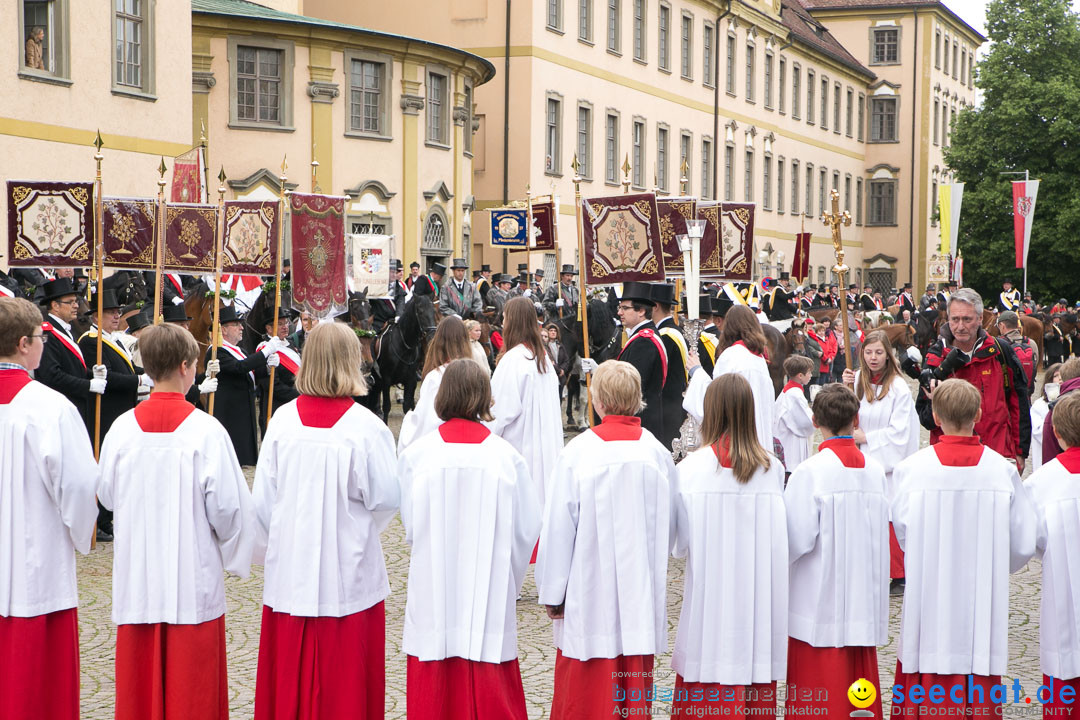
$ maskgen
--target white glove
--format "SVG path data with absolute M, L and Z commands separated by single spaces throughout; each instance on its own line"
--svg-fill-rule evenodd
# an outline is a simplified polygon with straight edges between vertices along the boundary
M 198 387 L 200 394 L 209 394 L 217 391 L 219 379 L 212 377 L 207 377 Z
M 270 355 L 267 359 L 267 367 L 277 367 L 280 363 L 280 359 L 277 353 L 275 353 Z
M 271 340 L 264 344 L 260 350 L 263 355 L 268 358 L 277 352 L 277 349 L 273 342 L 277 338 L 271 338 Z
M 141 391 L 144 388 L 149 389 L 154 387 L 154 382 L 150 376 L 146 374 L 140 374 L 139 377 L 139 387 Z
M 558 309 L 564 307 L 564 299 L 560 298 L 556 300 L 555 305 Z
M 923 361 L 923 357 L 920 351 L 914 346 L 910 346 L 906 351 L 908 358 L 917 364 L 921 364 Z
M 94 378 L 90 380 L 90 392 L 95 394 L 102 395 L 105 391 L 107 383 L 106 379 L 102 378 Z
M 582 371 L 587 374 L 591 373 L 597 369 L 598 365 L 596 361 L 592 358 L 582 358 L 580 359 Z
M 175 305 L 183 305 L 184 303 L 184 299 L 178 296 L 174 296 L 172 299 L 172 303 Z
M 280 338 L 276 336 L 274 336 L 267 341 L 267 345 L 268 345 L 273 347 L 273 352 L 276 352 L 288 347 L 288 341 Z
M 523 292 L 522 296 L 527 298 L 532 296 L 532 289 L 530 288 L 528 289 L 527 289 Z
M 216 359 L 207 362 L 205 366 L 205 370 L 207 375 L 216 376 L 220 371 L 220 361 Z
M 535 307 L 538 311 L 543 309 L 543 308 L 542 304 L 538 302 L 534 302 L 534 305 Z
M 94 379 L 107 380 L 107 370 L 106 366 L 102 365 L 95 365 L 92 369 L 93 373 L 92 376 Z

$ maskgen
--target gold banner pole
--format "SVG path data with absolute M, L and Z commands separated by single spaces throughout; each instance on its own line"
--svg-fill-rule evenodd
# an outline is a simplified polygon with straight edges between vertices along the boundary
M 582 347 L 582 356 L 586 359 L 590 358 L 589 333 L 588 325 L 586 273 L 586 256 L 584 250 L 582 201 L 580 186 L 582 179 L 579 173 L 580 165 L 575 152 L 572 164 L 574 174 L 572 179 L 575 189 L 575 205 L 577 238 L 580 263 L 580 285 L 579 312 L 582 323 L 583 342 Z M 586 372 L 587 408 L 587 417 L 589 426 L 593 427 L 593 412 L 591 396 L 591 374 Z
M 837 274 L 838 282 L 841 287 L 840 300 L 841 326 L 841 336 L 843 340 L 846 369 L 854 369 L 852 365 L 851 338 L 848 322 L 847 290 L 845 277 L 848 269 L 844 262 L 845 252 L 842 243 L 840 226 L 851 226 L 851 214 L 846 211 L 841 214 L 839 210 L 839 192 L 835 189 L 831 191 L 832 211 L 823 214 L 821 219 L 827 226 L 831 227 L 836 259 L 836 265 L 834 269 Z
M 221 340 L 220 333 L 220 293 L 223 259 L 223 240 L 225 219 L 224 210 L 224 195 L 226 191 L 225 184 L 226 176 L 222 167 L 219 173 L 219 189 L 218 212 L 215 233 L 215 284 L 211 342 L 211 361 L 217 360 Z M 208 413 L 213 415 L 216 393 L 210 393 L 208 400 Z M 216 377 L 214 373 L 209 377 Z
M 103 200 L 102 162 L 104 157 L 101 151 L 103 143 L 99 130 L 94 143 L 97 149 L 94 157 L 96 164 L 94 212 L 95 234 L 95 257 L 94 270 L 97 280 L 97 311 L 96 365 L 101 365 L 103 358 L 103 282 L 104 260 Z M 101 394 L 95 394 L 94 447 L 95 459 L 99 459 L 101 435 Z
M 157 218 L 155 237 L 156 242 L 155 265 L 154 314 L 154 324 L 159 324 L 163 322 L 162 312 L 163 292 L 165 229 L 165 221 L 166 215 L 164 189 L 166 185 L 164 178 L 167 169 L 162 156 L 159 168 L 158 195 L 156 213 Z
M 279 178 L 279 216 L 280 220 L 278 228 L 275 287 L 275 296 L 273 326 L 273 336 L 276 337 L 278 326 L 281 302 L 281 289 L 283 266 L 283 245 L 284 237 L 286 180 L 287 156 L 284 156 L 281 168 L 281 174 Z M 267 399 L 266 419 L 268 426 L 272 413 L 272 408 L 276 367 L 271 367 L 269 371 L 269 385 Z M 313 189 L 317 163 L 313 160 Z

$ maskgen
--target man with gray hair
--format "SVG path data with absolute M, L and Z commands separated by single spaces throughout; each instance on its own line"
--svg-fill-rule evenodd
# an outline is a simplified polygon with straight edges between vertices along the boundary
M 933 392 L 939 382 L 951 377 L 967 380 L 979 390 L 982 397 L 981 416 L 974 429 L 985 446 L 1016 462 L 1018 469 L 1022 474 L 1030 443 L 1030 425 L 1028 385 L 1027 375 L 1010 343 L 988 335 L 982 327 L 983 301 L 978 293 L 968 287 L 951 294 L 947 308 L 948 323 L 926 353 L 916 404 L 921 423 L 931 432 L 930 444 L 937 444 L 942 438 L 942 430 L 934 421 L 931 403 Z

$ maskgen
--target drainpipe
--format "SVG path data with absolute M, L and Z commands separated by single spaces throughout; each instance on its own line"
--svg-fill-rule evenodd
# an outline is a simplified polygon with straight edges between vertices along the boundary
M 503 146 L 503 180 L 502 203 L 505 207 L 509 202 L 509 145 L 510 71 L 511 7 L 511 0 L 506 0 L 505 40 L 504 51 L 504 105 Z M 502 252 L 503 273 L 508 273 L 508 251 L 504 248 Z
M 719 198 L 718 188 L 719 132 L 719 70 L 721 54 L 721 21 L 731 13 L 732 4 L 734 0 L 728 0 L 728 8 L 715 19 L 715 51 L 714 74 L 713 138 L 712 186 L 714 199 Z M 726 43 L 726 34 L 724 34 L 725 41 Z
M 910 208 L 909 270 L 909 280 L 914 286 L 915 274 L 914 258 L 915 254 L 915 230 L 916 226 L 915 193 L 915 171 L 917 130 L 916 93 L 918 78 L 918 9 L 913 9 L 914 30 L 913 59 L 912 106 L 912 140 L 911 149 Z

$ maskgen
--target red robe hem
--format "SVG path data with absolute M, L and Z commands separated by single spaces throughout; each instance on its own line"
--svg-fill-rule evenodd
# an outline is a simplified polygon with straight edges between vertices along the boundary
M 422 661 L 409 654 L 407 661 L 406 712 L 409 720 L 527 720 L 528 716 L 518 660 L 514 659 L 503 663 L 489 663 L 454 657 L 432 661 Z
M 79 647 L 77 609 L 71 608 L 33 617 L 0 617 L 0 718 L 48 718 L 52 720 L 78 720 L 80 710 Z
M 1080 702 L 1080 678 L 1064 679 L 1054 678 L 1043 674 L 1043 684 L 1052 691 L 1048 698 L 1044 692 L 1042 697 L 1035 698 L 1040 701 L 1049 700 L 1043 704 L 1043 719 L 1071 718 L 1075 714 L 1080 717 L 1080 708 L 1077 707 Z M 1063 687 L 1070 687 L 1072 691 L 1072 700 L 1070 704 L 1063 703 L 1061 695 Z
M 613 658 L 596 658 L 585 661 L 565 657 L 560 650 L 556 656 L 553 698 L 549 720 L 580 720 L 584 718 L 606 718 L 614 715 L 626 717 L 648 717 L 651 706 L 654 657 L 649 655 L 620 656 Z
M 879 693 L 875 701 L 868 709 L 877 720 L 882 720 L 882 694 L 875 646 L 815 647 L 795 638 L 789 638 L 787 675 L 786 714 L 796 716 L 847 717 L 853 708 L 847 696 L 848 689 L 855 679 L 863 678 L 870 682 Z
M 905 578 L 904 552 L 898 542 L 892 523 L 890 521 L 889 526 L 889 534 L 890 578 L 895 579 L 901 579 Z

